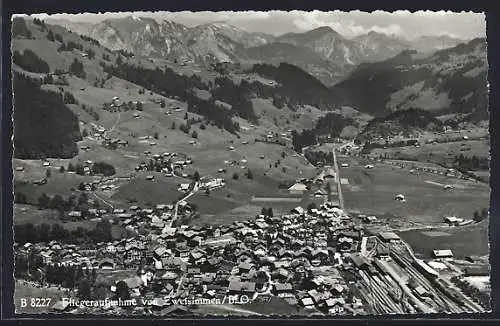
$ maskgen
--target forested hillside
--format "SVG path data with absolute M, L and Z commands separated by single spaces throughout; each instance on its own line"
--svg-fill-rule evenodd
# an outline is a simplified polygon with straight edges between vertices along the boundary
M 15 122 L 14 131 L 14 155 L 16 158 L 29 159 L 37 159 L 49 157 L 54 158 L 70 158 L 74 156 L 79 152 L 75 142 L 81 139 L 77 118 L 73 113 L 64 103 L 62 94 L 41 90 L 38 82 L 18 73 L 14 73 L 13 83 L 14 95 L 13 99 L 14 105 L 14 118 Z

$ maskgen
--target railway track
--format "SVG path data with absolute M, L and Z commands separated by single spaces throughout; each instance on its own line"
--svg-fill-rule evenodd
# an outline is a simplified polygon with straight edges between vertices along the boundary
M 397 313 L 402 314 L 404 313 L 403 309 L 396 304 L 391 298 L 387 290 L 386 285 L 388 284 L 384 284 L 380 278 L 370 275 L 364 271 L 360 271 L 361 276 L 374 295 L 378 300 L 381 305 L 386 309 L 384 313 L 391 314 L 395 314 Z
M 436 288 L 429 279 L 428 279 L 417 270 L 413 265 L 411 260 L 405 256 L 404 249 L 395 252 L 402 265 L 409 274 L 413 278 L 430 293 L 433 295 L 433 301 L 446 312 L 459 313 L 467 312 L 471 313 L 484 311 L 484 309 L 480 306 L 464 295 L 460 295 L 460 303 L 456 302 L 457 298 L 451 298 L 449 294 Z

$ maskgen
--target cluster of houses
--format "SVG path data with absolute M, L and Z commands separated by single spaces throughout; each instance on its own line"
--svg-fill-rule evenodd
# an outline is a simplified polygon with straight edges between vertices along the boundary
M 314 186 L 318 187 L 329 182 L 332 182 L 336 180 L 336 174 L 333 168 L 327 166 L 315 177 L 310 179 L 302 178 L 291 184 L 287 188 L 288 192 L 292 195 L 302 195 L 308 191 Z M 324 189 L 318 188 L 313 194 L 313 196 L 319 198 L 327 195 L 327 193 Z M 335 187 L 331 187 L 332 192 L 336 192 Z
M 185 168 L 193 163 L 192 159 L 185 157 L 185 159 L 180 158 L 175 160 L 174 159 L 181 156 L 176 153 L 164 152 L 166 153 L 158 153 L 153 155 L 149 163 L 142 162 L 135 167 L 135 171 L 153 171 L 165 173 L 164 174 L 169 177 L 174 175 L 185 177 L 189 176 L 181 171 Z
M 117 218 L 144 224 L 151 229 L 147 234 L 106 243 L 98 243 L 87 248 L 53 242 L 46 244 L 23 244 L 16 247 L 17 254 L 27 254 L 34 251 L 42 256 L 46 264 L 73 264 L 95 269 L 105 275 L 108 270 L 131 269 L 130 276 L 122 279 L 128 286 L 132 297 L 149 293 L 159 300 L 170 298 L 217 298 L 225 295 L 255 297 L 262 295 L 273 297 L 303 308 L 326 313 L 340 313 L 362 308 L 361 301 L 354 296 L 348 286 L 356 281 L 355 273 L 356 265 L 353 255 L 357 250 L 363 232 L 362 228 L 355 226 L 351 218 L 335 205 L 327 203 L 318 208 L 307 211 L 300 207 L 293 209 L 290 214 L 278 217 L 260 215 L 254 220 L 219 226 L 214 225 L 173 227 L 160 222 L 170 214 L 173 207 L 166 205 L 147 210 L 134 206 L 127 210 L 116 210 L 112 212 Z M 332 267 L 339 271 L 328 276 L 317 275 L 314 270 L 323 267 Z M 142 266 L 141 274 L 137 275 L 138 266 Z M 112 284 L 110 291 L 116 288 L 116 284 Z M 167 305 L 159 308 L 167 309 Z

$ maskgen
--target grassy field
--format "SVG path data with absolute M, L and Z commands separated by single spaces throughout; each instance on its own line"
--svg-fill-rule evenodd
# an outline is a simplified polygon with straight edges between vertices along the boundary
M 125 203 L 129 202 L 129 200 L 135 199 L 139 205 L 144 205 L 148 203 L 152 205 L 163 204 L 169 204 L 180 197 L 183 194 L 177 190 L 177 183 L 184 183 L 183 179 L 176 177 L 167 178 L 159 173 L 149 173 L 155 176 L 155 180 L 150 181 L 145 179 L 145 175 L 141 175 L 120 187 L 112 197 L 112 199 Z
M 80 182 L 87 182 L 94 179 L 93 177 L 76 175 L 77 174 L 61 173 L 57 171 L 52 173 L 52 176 L 50 177 L 45 185 L 36 185 L 31 182 L 14 181 L 14 189 L 16 192 L 20 192 L 26 195 L 29 203 L 36 204 L 38 197 L 44 193 L 49 196 L 60 195 L 66 198 L 72 194 L 78 196 L 79 192 L 73 190 L 77 189 Z
M 488 240 L 488 221 L 481 221 L 483 222 L 462 227 L 458 227 L 449 229 L 445 232 L 430 234 L 426 231 L 418 230 L 405 231 L 400 233 L 400 236 L 411 245 L 415 252 L 425 258 L 431 258 L 433 249 L 451 249 L 455 257 L 460 258 L 467 256 L 479 256 L 488 255 L 489 251 Z
M 409 159 L 409 158 L 421 161 L 442 162 L 453 162 L 455 156 L 463 155 L 466 157 L 474 156 L 483 157 L 489 157 L 490 146 L 486 140 L 469 140 L 465 141 L 443 143 L 423 144 L 418 148 L 413 146 L 399 147 L 400 148 L 374 149 L 370 155 L 377 157 L 386 155 L 391 158 Z
M 51 210 L 38 210 L 35 206 L 27 205 L 15 204 L 14 207 L 13 221 L 14 225 L 30 223 L 34 225 L 47 224 L 51 225 L 56 223 L 68 230 L 75 230 L 80 227 L 89 230 L 94 229 L 98 222 L 96 221 L 85 220 L 79 221 L 64 221 L 59 218 L 58 212 Z M 111 232 L 113 239 L 121 239 L 125 231 L 123 227 L 119 225 L 112 225 Z
M 350 168 L 340 168 L 341 177 L 349 179 L 349 184 L 342 187 L 346 208 L 350 210 L 382 216 L 386 215 L 393 216 L 402 221 L 407 221 L 425 225 L 430 225 L 442 222 L 444 217 L 453 215 L 467 219 L 472 218 L 474 211 L 489 207 L 489 187 L 485 184 L 432 175 L 428 173 L 417 175 L 410 174 L 407 170 L 381 164 L 377 164 L 373 170 L 366 170 L 354 158 L 339 158 L 340 163 L 349 162 Z M 455 186 L 454 191 L 445 191 L 440 184 L 451 184 Z M 406 198 L 406 202 L 398 202 L 393 199 L 398 194 L 403 194 Z

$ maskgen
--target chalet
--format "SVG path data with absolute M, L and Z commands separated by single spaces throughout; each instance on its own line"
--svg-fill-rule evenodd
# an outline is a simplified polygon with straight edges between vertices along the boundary
M 401 194 L 399 194 L 395 196 L 395 200 L 397 201 L 404 202 L 406 201 L 405 196 Z
M 285 296 L 293 294 L 293 288 L 291 284 L 289 283 L 274 283 L 273 286 L 272 292 L 277 296 Z
M 446 259 L 447 258 L 453 258 L 453 254 L 451 250 L 447 249 L 445 250 L 433 250 L 433 256 L 436 258 Z
M 317 197 L 322 197 L 327 195 L 327 193 L 322 189 L 318 189 L 318 190 L 314 192 L 314 196 Z
M 372 223 L 377 221 L 377 217 L 372 215 L 373 216 L 367 216 L 363 218 L 364 222 L 367 223 Z
M 462 222 L 465 221 L 461 218 L 458 218 L 454 216 L 449 216 L 444 218 L 444 222 L 450 225 L 457 226 Z
M 229 282 L 229 287 L 228 285 L 227 292 L 230 294 L 242 294 L 243 290 L 243 284 L 241 281 L 237 280 L 233 280 Z
M 15 170 L 18 171 L 24 171 L 24 167 L 20 166 L 18 167 L 16 167 Z
M 142 250 L 140 250 L 137 246 L 133 245 L 132 245 L 125 247 L 125 259 L 131 260 L 134 261 L 140 260 L 142 257 Z
M 310 297 L 303 297 L 300 302 L 302 306 L 304 306 L 305 309 L 315 309 L 314 304 L 314 302 L 312 298 Z
M 155 259 L 160 259 L 164 257 L 168 254 L 167 248 L 163 246 L 158 246 L 153 252 L 153 257 L 157 258 Z
M 295 183 L 295 184 L 288 188 L 289 193 L 293 195 L 302 195 L 303 193 L 307 191 L 307 187 L 305 184 L 301 183 Z
M 82 217 L 82 212 L 80 211 L 72 211 L 68 213 L 68 215 L 69 217 L 80 218 Z
M 244 262 L 243 262 L 238 265 L 238 270 L 240 274 L 243 273 L 247 273 L 253 268 L 251 264 Z
M 326 300 L 325 301 L 325 308 L 327 308 L 329 313 L 332 314 L 341 313 L 345 310 L 344 309 L 346 303 L 344 298 L 330 298 Z
M 111 270 L 115 268 L 115 264 L 113 260 L 109 259 L 105 259 L 99 262 L 99 269 L 107 270 Z
M 298 206 L 293 209 L 292 210 L 291 212 L 295 214 L 302 215 L 304 215 L 306 211 L 300 206 Z

